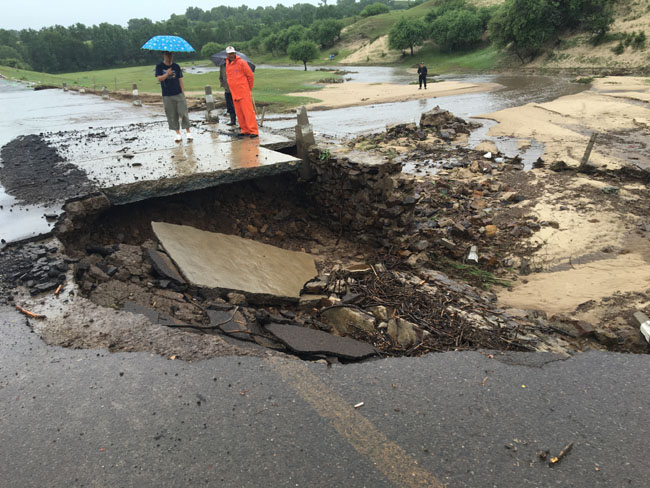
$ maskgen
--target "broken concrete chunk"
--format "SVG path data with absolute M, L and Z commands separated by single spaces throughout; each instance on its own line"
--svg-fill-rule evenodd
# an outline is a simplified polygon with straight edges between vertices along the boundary
M 305 294 L 300 297 L 298 304 L 299 308 L 305 310 L 313 309 L 331 305 L 331 304 L 327 295 L 317 294 Z
M 166 254 L 151 248 L 146 248 L 145 253 L 155 271 L 162 277 L 181 284 L 185 284 L 186 283 L 176 266 Z
M 249 325 L 243 315 L 237 310 L 234 314 L 232 311 L 216 310 L 207 310 L 207 314 L 210 321 L 210 327 L 216 327 L 228 335 L 241 340 L 254 341 L 253 332 L 249 327 Z M 258 333 L 262 333 L 258 326 Z
M 236 236 L 209 232 L 187 226 L 156 222 L 152 222 L 153 229 L 168 255 L 172 258 L 188 281 L 197 286 L 230 290 L 256 295 L 259 300 L 268 295 L 275 297 L 298 299 L 305 283 L 317 275 L 314 257 L 306 253 L 291 251 Z
M 639 326 L 641 334 L 642 334 L 647 342 L 650 343 L 650 319 L 643 312 L 637 312 L 634 314 L 634 318 L 637 322 Z
M 353 339 L 345 337 L 339 337 L 322 331 L 296 326 L 284 324 L 269 324 L 264 328 L 293 351 L 298 354 L 307 354 L 309 355 L 320 354 L 332 355 L 348 359 L 362 359 L 376 354 L 377 352 L 374 347 L 367 343 L 357 341 Z
M 387 321 L 390 317 L 390 315 L 389 311 L 387 307 L 381 305 L 377 305 L 377 306 L 368 307 L 368 311 L 373 314 L 376 318 L 383 321 Z
M 305 284 L 303 290 L 308 294 L 318 294 L 322 292 L 327 288 L 328 282 L 322 279 L 318 279 L 309 282 Z
M 404 347 L 409 347 L 419 342 L 425 333 L 415 324 L 403 319 L 397 317 L 389 320 L 388 323 L 387 332 L 395 342 Z
M 364 330 L 369 332 L 374 331 L 375 325 L 375 317 L 367 312 L 360 310 L 355 307 L 350 307 L 342 306 L 328 309 L 321 313 L 321 317 L 326 321 L 333 325 L 336 330 L 342 334 L 348 334 L 359 331 L 359 329 Z
M 440 244 L 448 249 L 453 250 L 456 246 L 456 244 L 452 241 L 448 239 L 444 238 L 443 238 L 439 240 Z
M 485 226 L 485 234 L 483 234 L 487 237 L 491 237 L 495 236 L 498 232 L 498 229 L 496 225 L 489 225 Z
M 347 267 L 343 270 L 351 276 L 359 276 L 364 275 L 371 272 L 372 268 L 366 264 L 355 264 Z

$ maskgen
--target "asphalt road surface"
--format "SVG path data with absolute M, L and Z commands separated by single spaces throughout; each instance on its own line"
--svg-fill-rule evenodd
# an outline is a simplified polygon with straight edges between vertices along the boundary
M 493 355 L 487 352 L 433 354 L 417 359 L 387 359 L 334 367 L 291 359 L 230 357 L 188 363 L 143 353 L 109 353 L 104 350 L 74 350 L 47 346 L 28 328 L 25 318 L 6 308 L 0 310 L 0 487 L 12 487 L 341 487 L 528 487 L 647 487 L 650 479 L 649 356 L 590 352 L 564 360 L 541 354 Z M 551 468 L 548 460 L 573 442 L 570 452 Z M 548 451 L 544 461 L 537 453 Z

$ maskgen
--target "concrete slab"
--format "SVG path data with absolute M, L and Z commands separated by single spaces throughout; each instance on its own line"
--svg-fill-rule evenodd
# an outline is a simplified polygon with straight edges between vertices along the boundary
M 313 256 L 305 253 L 290 251 L 236 236 L 203 231 L 192 227 L 152 221 L 152 228 L 168 254 L 176 264 L 187 280 L 197 286 L 239 291 L 262 299 L 266 296 L 298 300 L 300 292 L 306 282 L 314 278 L 317 273 Z
M 238 181 L 294 171 L 299 167 L 300 159 L 265 148 L 264 144 L 278 144 L 286 142 L 287 138 L 261 133 L 260 139 L 236 138 L 230 133 L 198 129 L 193 132 L 194 140 L 175 143 L 168 132 L 157 126 L 150 124 L 144 129 L 131 133 L 116 129 L 118 135 L 106 130 L 95 136 L 90 132 L 80 135 L 82 143 L 64 145 L 59 135 L 49 138 L 52 144 L 61 146 L 61 155 L 84 171 L 113 204 L 124 204 L 157 197 L 197 190 Z
M 285 324 L 270 324 L 265 326 L 266 330 L 276 337 L 290 349 L 298 354 L 319 354 L 334 355 L 342 358 L 351 359 L 362 359 L 377 354 L 375 348 L 369 344 L 346 337 L 340 337 L 322 331 L 296 326 Z

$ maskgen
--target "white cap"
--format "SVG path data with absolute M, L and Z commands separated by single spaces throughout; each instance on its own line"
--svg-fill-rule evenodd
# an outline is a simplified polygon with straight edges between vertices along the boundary
M 234 47 L 233 46 L 229 46 L 225 49 L 226 53 L 235 53 L 236 51 Z

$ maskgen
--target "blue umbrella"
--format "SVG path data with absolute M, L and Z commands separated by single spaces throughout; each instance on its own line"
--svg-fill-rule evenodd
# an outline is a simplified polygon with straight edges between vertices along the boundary
M 182 38 L 177 36 L 161 35 L 153 37 L 142 46 L 143 49 L 159 51 L 180 52 L 194 52 L 195 50 L 189 43 Z

